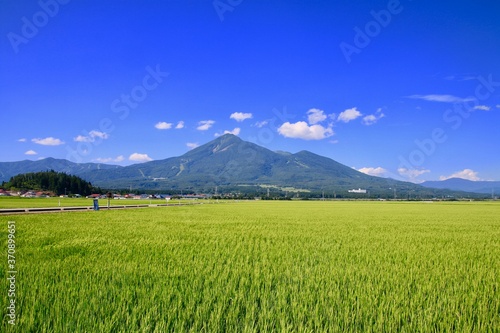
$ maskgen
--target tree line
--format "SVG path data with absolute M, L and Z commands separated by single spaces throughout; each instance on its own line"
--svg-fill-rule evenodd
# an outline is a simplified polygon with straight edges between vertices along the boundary
M 101 189 L 98 187 L 94 187 L 91 183 L 86 181 L 79 177 L 61 172 L 51 171 L 36 172 L 21 174 L 11 177 L 9 181 L 2 183 L 2 188 L 12 190 L 30 190 L 51 192 L 57 195 L 64 195 L 79 194 L 85 196 L 94 193 L 102 193 Z

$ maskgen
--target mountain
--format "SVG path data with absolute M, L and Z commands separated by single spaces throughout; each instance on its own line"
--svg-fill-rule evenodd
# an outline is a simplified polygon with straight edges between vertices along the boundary
M 49 171 L 52 170 L 78 176 L 97 170 L 106 170 L 104 169 L 114 170 L 122 167 L 120 166 L 103 164 L 93 163 L 75 163 L 62 159 L 46 158 L 41 160 L 35 161 L 26 160 L 17 162 L 0 162 L 0 182 L 7 181 L 12 177 L 19 174 L 31 172 Z
M 472 181 L 460 178 L 451 178 L 446 180 L 440 181 L 428 181 L 421 183 L 422 186 L 430 188 L 445 189 L 453 190 L 458 191 L 463 191 L 479 193 L 491 194 L 492 192 L 496 193 L 500 193 L 500 181 Z
M 234 187 L 267 185 L 312 190 L 356 187 L 365 187 L 376 183 L 378 187 L 390 187 L 394 181 L 366 175 L 332 160 L 306 151 L 302 151 L 295 154 L 272 151 L 252 143 L 244 141 L 234 135 L 226 134 L 206 144 L 196 148 L 179 157 L 133 165 L 115 170 L 98 170 L 85 174 L 86 179 L 102 187 L 167 188 L 190 188 L 210 190 L 217 186 Z M 414 187 L 412 183 L 402 183 L 406 187 Z
M 25 161 L 20 162 L 0 163 L 0 172 L 4 175 L 13 175 L 13 169 L 18 173 L 38 171 L 51 169 L 77 175 L 101 188 L 120 189 L 130 188 L 145 190 L 185 190 L 195 192 L 214 193 L 216 187 L 221 191 L 255 192 L 276 191 L 324 192 L 328 195 L 338 195 L 344 197 L 376 196 L 406 198 L 444 196 L 457 195 L 448 190 L 439 190 L 420 186 L 412 183 L 377 177 L 367 175 L 328 158 L 306 151 L 301 151 L 297 153 L 275 152 L 250 142 L 244 141 L 230 133 L 215 139 L 180 156 L 122 167 L 90 163 L 78 164 L 63 160 L 47 159 L 35 162 Z M 358 194 L 348 191 L 354 189 L 366 189 L 368 194 Z
M 451 195 L 450 191 L 441 191 L 425 188 L 412 183 L 366 175 L 331 159 L 306 151 L 301 151 L 297 153 L 275 152 L 250 142 L 245 141 L 231 134 L 226 134 L 188 152 L 181 156 L 133 165 L 114 170 L 97 170 L 83 175 L 93 184 L 105 188 L 130 188 L 167 190 L 174 189 L 182 189 L 210 193 L 214 192 L 215 187 L 227 191 L 263 191 L 269 187 L 273 190 L 326 192 L 346 196 L 359 196 L 359 194 L 349 194 L 349 189 L 365 189 L 373 196 L 393 197 L 395 190 L 398 197 L 418 196 L 427 197 Z

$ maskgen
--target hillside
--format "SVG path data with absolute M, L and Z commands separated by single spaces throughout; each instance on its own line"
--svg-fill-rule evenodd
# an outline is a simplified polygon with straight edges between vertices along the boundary
M 28 190 L 43 191 L 47 191 L 56 195 L 77 194 L 86 196 L 101 190 L 93 186 L 88 182 L 77 176 L 71 175 L 65 173 L 52 171 L 48 171 L 36 172 L 20 174 L 12 177 L 8 182 L 3 184 L 3 187 L 10 190 L 19 190 L 24 191 Z
M 45 159 L 34 161 L 27 160 L 15 162 L 0 162 L 0 182 L 7 181 L 12 177 L 19 174 L 53 170 L 57 172 L 62 172 L 68 174 L 79 176 L 83 174 L 97 170 L 112 170 L 122 168 L 121 166 L 98 163 L 74 163 L 64 159 L 46 158 Z

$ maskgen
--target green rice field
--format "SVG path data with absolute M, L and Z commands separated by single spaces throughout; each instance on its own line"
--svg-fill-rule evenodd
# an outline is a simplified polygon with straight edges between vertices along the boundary
M 40 198 L 5 197 L 0 197 L 0 209 L 15 208 L 31 208 L 54 207 L 66 207 L 93 206 L 93 199 L 81 198 L 60 198 L 56 197 Z M 156 199 L 151 200 L 147 199 L 140 200 L 130 199 L 118 200 L 113 199 L 109 200 L 111 206 L 116 205 L 127 205 L 150 204 L 164 204 L 168 202 L 166 200 Z M 101 207 L 107 207 L 108 201 L 107 199 L 98 199 L 99 205 Z M 173 199 L 167 203 L 189 202 L 193 200 L 179 199 L 181 200 Z
M 8 253 L 10 225 L 15 225 L 15 297 L 7 295 L 11 288 L 8 258 L 4 255 L 0 267 L 0 304 L 3 314 L 0 331 L 5 332 L 500 332 L 500 202 L 437 202 L 247 201 L 210 204 L 119 210 L 1 216 L 0 243 L 4 254 Z M 8 305 L 15 299 L 15 321 L 10 322 Z

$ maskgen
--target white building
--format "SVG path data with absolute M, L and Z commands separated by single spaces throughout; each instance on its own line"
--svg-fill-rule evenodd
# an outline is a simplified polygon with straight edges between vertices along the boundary
M 368 190 L 359 188 L 357 189 L 352 189 L 347 191 L 350 193 L 366 194 L 368 192 L 366 191 Z

